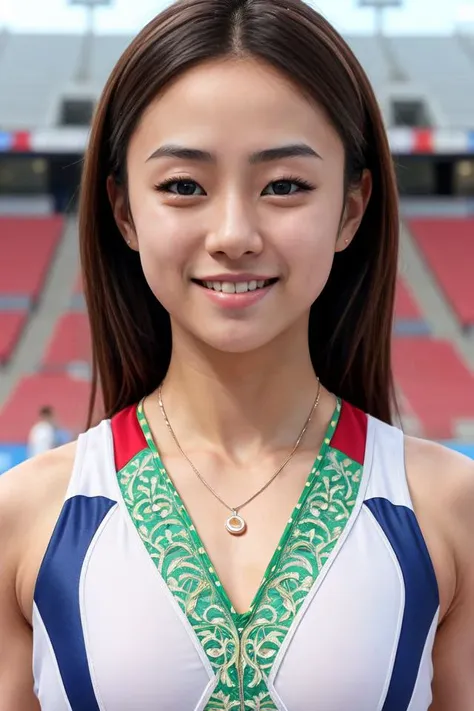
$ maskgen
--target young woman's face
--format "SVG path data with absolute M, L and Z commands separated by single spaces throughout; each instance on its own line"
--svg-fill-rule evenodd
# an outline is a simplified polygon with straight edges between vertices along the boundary
M 362 188 L 353 192 L 344 206 L 344 152 L 342 142 L 322 111 L 275 69 L 254 60 L 232 60 L 207 63 L 191 70 L 172 84 L 146 111 L 130 143 L 127 162 L 129 201 L 133 226 L 124 213 L 123 195 L 110 191 L 120 229 L 133 248 L 139 251 L 143 269 L 151 290 L 171 315 L 174 337 L 183 331 L 209 346 L 224 352 L 246 352 L 263 346 L 287 331 L 294 338 L 296 329 L 307 329 L 310 308 L 321 292 L 330 273 L 335 251 L 344 249 L 352 239 L 361 220 L 370 189 L 367 178 Z

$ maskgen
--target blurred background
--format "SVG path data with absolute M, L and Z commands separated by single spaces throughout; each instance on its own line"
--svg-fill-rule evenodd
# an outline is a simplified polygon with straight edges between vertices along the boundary
M 90 374 L 90 341 L 79 272 L 76 215 L 77 192 L 91 115 L 108 73 L 135 33 L 168 3 L 153 0 L 3 0 L 0 9 L 0 473 L 27 457 L 27 442 L 34 425 L 39 449 L 53 430 L 56 443 L 76 436 L 84 426 Z M 401 252 L 393 346 L 395 373 L 406 432 L 442 441 L 474 457 L 474 0 L 320 0 L 312 3 L 343 33 L 373 81 L 385 118 L 398 176 L 402 209 Z

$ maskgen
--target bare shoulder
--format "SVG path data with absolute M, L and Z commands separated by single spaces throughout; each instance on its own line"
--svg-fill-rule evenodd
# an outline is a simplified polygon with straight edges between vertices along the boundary
M 420 505 L 424 505 L 434 510 L 451 522 L 450 529 L 453 536 L 474 533 L 474 461 L 463 455 L 436 443 L 406 436 L 405 445 L 407 471 L 410 485 L 416 494 L 421 494 Z
M 458 598 L 464 577 L 474 577 L 474 562 L 472 558 L 472 543 L 474 536 L 474 461 L 439 444 L 419 439 L 407 437 L 405 441 L 405 449 L 407 476 L 415 510 L 432 556 L 440 586 L 442 598 L 442 609 L 445 614 Z
M 405 447 L 407 475 L 415 509 L 434 565 L 440 592 L 440 619 L 433 652 L 434 671 L 432 711 L 463 711 L 474 708 L 474 677 L 472 673 L 474 662 L 474 559 L 472 552 L 474 537 L 474 462 L 469 459 L 438 444 L 407 438 Z
M 39 569 L 62 505 L 73 468 L 76 448 L 74 443 L 29 460 L 0 477 L 0 540 L 1 562 L 0 587 L 0 711 L 19 709 L 23 711 L 39 711 L 39 704 L 33 692 L 32 660 L 32 633 L 31 624 L 34 588 Z
M 36 510 L 40 510 L 44 501 L 60 493 L 64 493 L 71 475 L 76 451 L 76 442 L 73 442 L 28 460 L 10 470 L 0 477 L 0 526 L 3 531 L 23 515 L 29 516 Z

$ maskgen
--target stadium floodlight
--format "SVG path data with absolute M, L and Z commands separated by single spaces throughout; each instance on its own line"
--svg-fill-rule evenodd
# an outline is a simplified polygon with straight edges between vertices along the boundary
M 82 6 L 86 10 L 87 16 L 87 27 L 82 46 L 81 55 L 76 75 L 76 81 L 79 83 L 87 83 L 90 78 L 90 56 L 93 45 L 95 12 L 98 7 L 105 6 L 110 6 L 113 0 L 68 0 L 68 4 L 72 6 Z
M 95 7 L 109 5 L 111 4 L 112 0 L 68 0 L 70 5 L 79 5 L 91 7 Z
M 474 2 L 469 2 L 471 3 L 464 2 L 459 7 L 457 11 L 455 20 L 456 24 L 455 25 L 456 32 L 460 35 L 467 34 L 465 35 L 470 35 L 474 34 Z M 472 50 L 473 49 L 466 45 L 466 49 Z
M 359 7 L 365 7 L 380 8 L 385 9 L 391 7 L 398 7 L 402 6 L 402 0 L 359 0 Z
M 396 8 L 400 8 L 403 4 L 403 0 L 358 0 L 359 7 L 364 8 L 372 8 L 374 11 L 376 23 L 376 28 L 377 34 L 382 35 L 384 30 L 384 14 L 387 9 Z

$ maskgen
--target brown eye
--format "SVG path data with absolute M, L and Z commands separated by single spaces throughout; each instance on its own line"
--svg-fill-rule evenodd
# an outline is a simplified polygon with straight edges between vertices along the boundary
M 273 190 L 276 195 L 288 195 L 292 193 L 292 186 L 295 185 L 288 181 L 280 181 L 272 183 Z
M 177 188 L 176 192 L 181 195 L 187 196 L 194 195 L 197 187 L 197 184 L 192 181 L 178 181 L 174 184 L 178 187 Z
M 299 179 L 281 179 L 270 183 L 263 192 L 264 195 L 277 196 L 290 196 L 302 192 L 314 190 L 314 186 L 306 181 Z
M 190 197 L 198 195 L 205 195 L 204 191 L 195 181 L 188 179 L 171 179 L 155 186 L 156 190 L 161 192 L 170 193 L 179 196 Z

